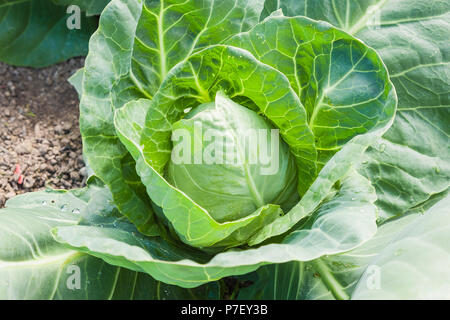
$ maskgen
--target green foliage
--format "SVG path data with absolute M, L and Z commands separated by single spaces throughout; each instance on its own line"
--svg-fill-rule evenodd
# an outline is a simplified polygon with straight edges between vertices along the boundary
M 376 231 L 376 213 L 374 192 L 368 181 L 354 170 L 363 151 L 392 124 L 396 103 L 393 88 L 387 77 L 387 72 L 377 54 L 358 40 L 326 24 L 303 18 L 287 18 L 277 14 L 258 24 L 263 2 L 242 1 L 224 11 L 225 2 L 114 2 L 102 13 L 99 29 L 91 39 L 91 50 L 84 69 L 81 97 L 81 127 L 87 159 L 94 172 L 110 189 L 119 211 L 135 225 L 140 232 L 149 236 L 138 248 L 124 247 L 121 253 L 105 253 L 109 237 L 114 243 L 118 239 L 131 245 L 136 243 L 135 235 L 119 230 L 95 228 L 91 226 L 57 229 L 55 237 L 70 246 L 135 270 L 144 270 L 157 279 L 187 287 L 191 287 L 230 275 L 247 273 L 263 264 L 295 260 L 306 260 L 351 249 L 368 240 Z M 239 219 L 215 220 L 208 210 L 191 198 L 192 188 L 173 185 L 165 177 L 172 149 L 171 134 L 185 115 L 185 109 L 193 108 L 193 113 L 203 103 L 215 103 L 216 107 L 224 100 L 230 99 L 255 111 L 277 128 L 295 160 L 298 175 L 297 188 L 301 200 L 290 209 L 283 211 L 268 200 L 263 201 L 253 210 L 241 213 Z M 159 256 L 152 248 L 162 243 L 178 246 L 166 249 L 167 256 Z M 267 245 L 244 250 L 227 251 L 229 247 L 260 244 L 266 241 Z M 230 18 L 242 12 L 244 7 L 247 13 L 244 19 L 234 20 Z M 212 202 L 227 201 L 215 188 L 217 196 Z M 182 261 L 180 254 L 172 256 L 179 246 L 185 250 Z M 277 65 L 283 55 L 292 58 L 281 66 Z M 316 100 L 310 100 L 308 93 L 321 96 Z M 245 254 L 247 262 L 232 255 Z M 322 125 L 326 119 L 333 122 L 328 128 Z M 190 248 L 185 244 L 203 249 L 208 255 L 200 250 Z M 227 28 L 233 34 L 217 32 Z M 267 48 L 278 48 L 266 55 Z M 326 142 L 328 135 L 336 138 Z M 250 37 L 256 45 L 250 47 Z M 139 257 L 136 262 L 129 254 Z M 171 37 L 176 30 L 178 37 Z M 189 23 L 194 18 L 197 24 Z M 221 255 L 233 257 L 224 259 Z
M 0 0 L 0 61 L 17 66 L 43 67 L 64 61 L 72 57 L 87 55 L 88 43 L 91 34 L 97 29 L 97 17 L 86 17 L 82 12 L 80 18 L 80 29 L 70 30 L 67 26 L 67 21 L 71 15 L 67 13 L 67 7 L 71 5 L 77 5 L 89 15 L 100 14 L 103 8 L 110 1 L 84 0 L 23 0 Z
M 443 266 L 447 266 L 450 258 L 448 237 L 449 221 L 448 209 L 450 197 L 446 197 L 423 214 L 412 211 L 404 217 L 382 225 L 375 236 L 358 248 L 342 254 L 325 256 L 315 260 L 306 262 L 292 262 L 267 266 L 259 269 L 256 273 L 244 276 L 244 278 L 255 281 L 257 285 L 241 290 L 238 299 L 306 299 L 310 300 L 339 299 L 449 299 L 449 269 Z
M 292 16 L 303 15 L 315 19 L 327 21 L 362 40 L 378 52 L 386 65 L 398 96 L 398 108 L 394 124 L 381 139 L 367 150 L 361 169 L 364 175 L 371 179 L 377 191 L 377 206 L 381 209 L 379 218 L 380 222 L 403 213 L 410 208 L 421 204 L 434 195 L 446 190 L 449 186 L 450 164 L 449 165 L 450 151 L 448 147 L 450 110 L 450 78 L 449 33 L 450 5 L 447 1 L 393 0 L 347 1 L 321 0 L 316 1 L 300 0 L 266 0 L 264 16 L 277 9 L 282 9 L 285 15 Z
M 110 202 L 110 192 L 103 187 L 93 184 L 87 189 L 69 191 L 46 191 L 26 194 L 15 198 L 7 202 L 6 209 L 1 209 L 0 220 L 0 299 L 62 299 L 66 300 L 81 299 L 189 299 L 203 298 L 219 299 L 220 289 L 217 283 L 190 290 L 172 286 L 156 281 L 148 275 L 108 264 L 102 260 L 62 246 L 53 239 L 50 230 L 58 226 L 74 225 L 92 217 L 98 218 L 107 213 L 111 214 L 114 207 L 105 205 Z
M 46 193 L 29 194 L 11 201 L 0 216 L 0 228 L 18 229 L 16 220 L 30 211 L 38 212 L 36 226 L 50 215 L 53 222 L 38 230 L 25 231 L 40 234 L 52 255 L 57 269 L 66 264 L 58 258 L 75 253 L 95 266 L 83 272 L 89 277 L 99 263 L 138 278 L 150 289 L 148 298 L 162 298 L 159 288 L 166 285 L 173 298 L 188 296 L 203 298 L 218 298 L 219 280 L 232 275 L 255 283 L 239 293 L 238 299 L 448 298 L 448 258 L 448 189 L 449 185 L 448 112 L 449 73 L 448 64 L 448 5 L 435 0 L 433 7 L 414 0 L 352 1 L 308 0 L 165 1 L 113 0 L 102 13 L 99 28 L 92 37 L 85 67 L 71 78 L 81 98 L 80 124 L 86 159 L 94 174 L 89 187 L 80 191 L 57 193 L 69 207 L 73 200 L 80 217 L 69 215 L 55 221 L 56 208 L 42 206 Z M 235 147 L 246 129 L 279 129 L 281 152 L 278 173 L 264 178 L 259 172 L 261 165 L 250 165 L 246 154 L 244 164 L 176 164 L 173 157 L 179 149 L 173 135 L 176 129 L 185 129 L 194 142 L 205 137 L 194 130 L 196 120 L 208 128 L 233 136 Z M 27 256 L 26 250 L 17 249 L 32 261 L 29 272 L 41 272 L 38 255 Z M 6 262 L 18 255 L 3 248 L 0 257 Z M 10 285 L 9 297 L 24 297 L 23 292 Z M 109 289 L 105 291 L 132 297 L 127 289 Z M 407 30 L 415 35 L 416 42 L 407 41 Z M 194 145 L 188 151 L 206 150 Z M 25 205 L 24 197 L 37 200 Z

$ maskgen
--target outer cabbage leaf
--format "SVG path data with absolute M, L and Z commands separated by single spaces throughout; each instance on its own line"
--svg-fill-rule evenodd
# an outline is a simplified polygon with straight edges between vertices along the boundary
M 234 0 L 230 1 L 202 0 L 181 1 L 177 0 L 147 0 L 142 3 L 142 13 L 139 20 L 134 38 L 133 56 L 131 63 L 131 68 L 116 85 L 114 89 L 115 105 L 117 107 L 130 100 L 130 96 L 136 95 L 151 99 L 156 93 L 170 71 L 174 66 L 187 58 L 193 53 L 210 45 L 223 43 L 226 39 L 239 32 L 245 31 L 257 23 L 263 7 L 264 0 Z
M 217 283 L 200 287 L 194 290 L 188 290 L 158 282 L 146 274 L 135 272 L 105 263 L 103 260 L 63 247 L 53 239 L 50 230 L 57 226 L 76 225 L 82 216 L 91 214 L 96 216 L 101 214 L 101 210 L 111 210 L 112 206 L 107 205 L 111 200 L 109 190 L 92 184 L 88 189 L 70 191 L 53 191 L 30 193 L 10 199 L 6 204 L 7 208 L 0 210 L 0 299 L 64 299 L 207 299 L 219 298 L 219 288 Z M 79 280 L 74 279 L 79 276 Z
M 399 231 L 418 216 L 416 215 L 409 215 L 404 218 L 379 227 L 375 236 L 365 243 L 355 249 L 345 253 L 325 256 L 315 260 L 306 262 L 299 262 L 295 261 L 282 264 L 275 264 L 262 267 L 254 273 L 242 276 L 242 280 L 252 280 L 254 284 L 240 291 L 238 299 L 303 300 L 349 299 L 359 280 L 373 258 L 388 245 Z
M 259 60 L 284 73 L 306 109 L 308 117 L 308 124 L 314 135 L 319 156 L 320 168 L 355 135 L 365 133 L 374 128 L 385 126 L 390 120 L 395 110 L 395 101 L 392 86 L 386 83 L 387 72 L 376 52 L 358 40 L 326 23 L 299 17 L 287 19 L 283 16 L 275 15 L 268 18 L 247 32 L 234 36 L 227 43 L 250 51 Z
M 77 92 L 80 99 L 81 99 L 82 93 L 82 86 L 84 74 L 84 68 L 79 68 L 68 80 L 68 82 L 74 87 Z
M 249 275 L 242 276 L 240 280 L 251 280 L 255 284 L 239 291 L 239 299 L 311 300 L 332 299 L 371 299 L 375 298 L 388 299 L 408 299 L 447 298 L 448 282 L 442 280 L 448 278 L 448 269 L 441 266 L 448 264 L 448 253 L 446 234 L 450 225 L 446 213 L 449 203 L 449 197 L 444 193 L 426 203 L 424 207 L 416 208 L 400 218 L 384 224 L 379 227 L 375 236 L 362 245 L 348 252 L 335 255 L 327 255 L 310 262 L 291 262 L 266 266 Z
M 43 67 L 77 56 L 86 55 L 90 36 L 95 30 L 97 26 L 97 19 L 81 16 L 81 29 L 68 30 L 66 23 L 69 16 L 66 12 L 66 8 L 55 4 L 49 0 L 1 0 L 0 5 L 0 45 L 0 60 L 9 64 L 20 66 Z
M 82 95 L 80 105 L 80 128 L 83 139 L 83 150 L 88 163 L 97 175 L 110 189 L 114 196 L 114 201 L 121 212 L 140 227 L 141 231 L 147 234 L 158 234 L 151 207 L 141 183 L 135 172 L 133 159 L 119 141 L 111 124 L 113 112 L 110 96 L 110 90 L 116 78 L 120 77 L 121 70 L 126 69 L 124 61 L 130 58 L 133 44 L 132 38 L 128 38 L 129 34 L 133 35 L 141 9 L 141 3 L 135 3 L 127 5 L 119 3 L 112 3 L 105 9 L 100 21 L 100 27 L 92 37 L 90 44 L 90 53 L 86 59 L 82 87 Z M 111 21 L 117 21 L 117 27 L 111 28 Z M 95 55 L 91 52 L 97 52 L 102 53 Z M 121 68 L 114 68 L 115 64 Z
M 450 228 L 450 217 L 449 213 L 450 197 L 447 196 L 428 211 L 406 227 L 370 262 L 371 266 L 376 266 L 380 276 L 379 287 L 374 287 L 366 284 L 371 282 L 373 275 L 371 271 L 366 269 L 352 295 L 352 299 L 450 299 L 450 253 L 450 244 L 449 240 Z
M 310 261 L 324 255 L 348 251 L 369 240 L 376 233 L 374 197 L 374 191 L 365 178 L 353 172 L 344 179 L 340 188 L 335 195 L 323 203 L 316 211 L 316 215 L 308 220 L 305 225 L 292 232 L 277 243 L 265 244 L 259 247 L 242 249 L 232 249 L 219 253 L 214 256 L 179 243 L 164 240 L 159 237 L 145 237 L 136 232 L 124 222 L 120 224 L 113 222 L 101 225 L 89 224 L 74 226 L 58 227 L 53 231 L 56 240 L 72 248 L 101 258 L 111 264 L 125 267 L 135 271 L 146 272 L 156 279 L 167 283 L 190 288 L 228 276 L 248 273 L 266 264 L 293 261 Z M 348 208 L 352 208 L 350 215 Z
M 366 161 L 361 168 L 361 172 L 372 180 L 378 195 L 377 205 L 382 209 L 379 218 L 380 222 L 404 212 L 410 208 L 418 205 L 449 187 L 450 166 L 449 131 L 450 107 L 450 71 L 449 62 L 450 4 L 446 1 L 395 0 L 345 1 L 323 0 L 312 1 L 304 0 L 266 0 L 263 17 L 280 8 L 289 16 L 303 15 L 315 19 L 327 21 L 356 36 L 378 51 L 387 67 L 397 92 L 399 101 L 397 116 L 393 126 L 378 142 L 368 149 Z
M 317 208 L 321 206 L 324 200 L 332 194 L 335 187 L 345 176 L 351 173 L 355 166 L 359 164 L 358 158 L 371 143 L 384 132 L 383 128 L 369 133 L 355 137 L 350 141 L 334 156 L 330 159 L 321 171 L 314 182 L 298 203 L 286 214 L 261 228 L 249 241 L 249 245 L 256 245 L 268 239 L 288 232 L 303 219 L 314 215 Z M 369 197 L 371 187 L 366 187 Z M 365 185 L 362 180 L 361 186 Z M 359 191 L 359 188 L 354 189 Z

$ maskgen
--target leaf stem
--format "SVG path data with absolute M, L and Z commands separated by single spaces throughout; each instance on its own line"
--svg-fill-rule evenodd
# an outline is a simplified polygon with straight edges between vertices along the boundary
M 321 278 L 325 284 L 330 290 L 336 299 L 341 300 L 349 300 L 350 298 L 348 294 L 347 294 L 342 286 L 335 278 L 328 267 L 322 259 L 318 259 L 311 262 L 315 267 L 319 273 Z

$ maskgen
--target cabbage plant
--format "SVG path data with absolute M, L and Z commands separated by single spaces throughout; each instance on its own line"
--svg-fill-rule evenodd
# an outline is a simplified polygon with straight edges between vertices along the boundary
M 85 190 L 51 191 L 23 195 L 9 201 L 0 218 L 0 226 L 7 231 L 2 242 L 11 246 L 0 247 L 0 281 L 9 284 L 0 290 L 0 297 L 27 298 L 221 298 L 225 276 L 254 283 L 239 293 L 239 298 L 315 299 L 448 297 L 448 269 L 434 267 L 448 264 L 448 227 L 448 149 L 436 150 L 436 143 L 448 137 L 448 118 L 438 116 L 448 114 L 448 56 L 436 54 L 436 64 L 426 63 L 423 68 L 445 68 L 444 73 L 424 72 L 424 91 L 437 93 L 430 98 L 420 93 L 416 102 L 403 78 L 420 69 L 406 45 L 397 51 L 386 45 L 402 35 L 396 22 L 410 19 L 426 29 L 414 10 L 415 1 L 402 1 L 403 7 L 395 8 L 391 0 L 372 7 L 350 3 L 337 8 L 334 1 L 317 1 L 312 10 L 307 1 L 236 0 L 232 1 L 163 1 L 113 0 L 101 14 L 99 28 L 91 38 L 85 66 L 70 79 L 80 94 L 80 123 L 85 155 L 92 173 Z M 388 33 L 387 38 L 375 36 L 381 31 L 368 28 L 367 19 L 381 10 L 387 25 L 380 29 Z M 75 266 L 82 271 L 83 290 L 70 290 L 77 287 L 69 271 Z M 374 292 L 368 284 L 374 267 L 383 274 Z M 416 265 L 420 260 L 422 273 L 404 273 L 399 264 Z M 431 145 L 418 148 L 418 139 L 423 135 Z M 445 25 L 436 28 L 434 38 L 444 35 Z M 404 281 L 395 287 L 390 280 L 403 276 Z M 426 273 L 438 274 L 435 281 L 426 281 Z M 448 15 L 448 8 L 440 2 L 441 7 L 432 7 Z M 444 53 L 449 44 L 436 40 Z M 405 55 L 406 66 L 394 64 Z

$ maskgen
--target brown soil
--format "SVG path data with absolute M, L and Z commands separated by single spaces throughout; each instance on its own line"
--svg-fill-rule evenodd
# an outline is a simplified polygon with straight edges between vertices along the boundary
M 52 188 L 65 189 L 80 187 L 84 184 L 86 172 L 82 157 L 82 149 L 78 123 L 79 114 L 77 93 L 67 80 L 76 70 L 83 66 L 84 59 L 78 58 L 51 67 L 42 69 L 20 68 L 10 66 L 0 63 L 0 209 L 6 200 L 18 194 L 43 189 L 47 186 Z

